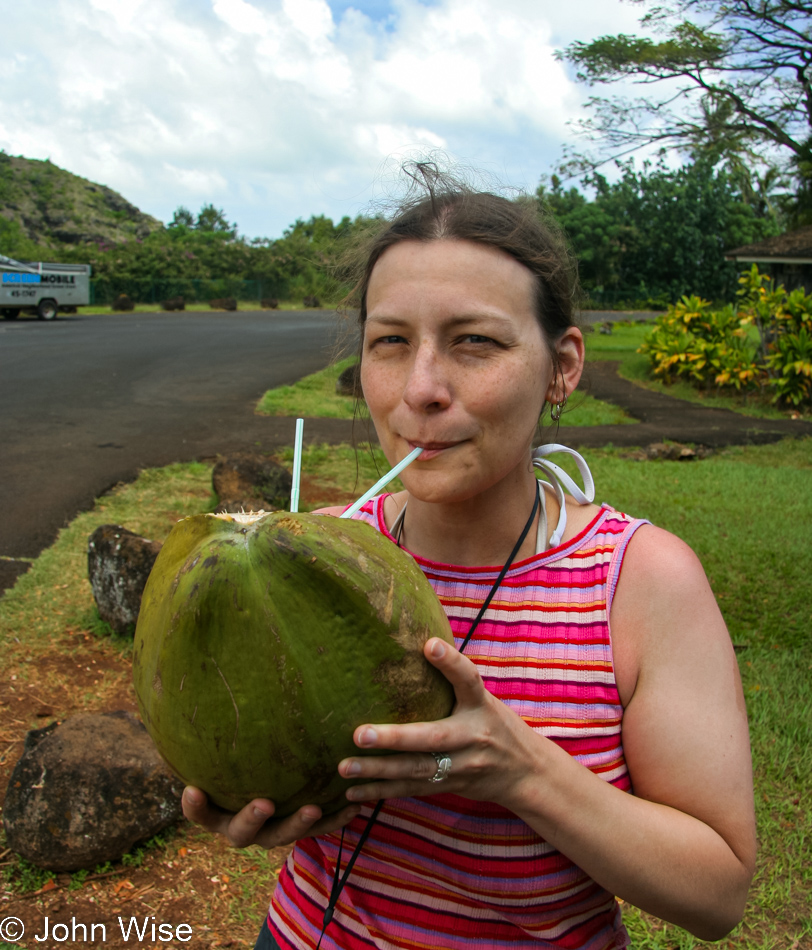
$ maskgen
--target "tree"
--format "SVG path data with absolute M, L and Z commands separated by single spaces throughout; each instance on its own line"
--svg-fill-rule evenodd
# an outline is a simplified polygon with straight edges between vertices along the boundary
M 215 208 L 213 204 L 202 205 L 195 224 L 196 229 L 200 231 L 216 232 L 227 235 L 231 237 L 236 237 L 237 231 L 236 225 L 229 223 L 223 210 Z
M 776 232 L 775 219 L 758 216 L 731 174 L 703 159 L 673 170 L 660 165 L 647 165 L 639 172 L 630 161 L 622 166 L 622 177 L 612 184 L 596 172 L 584 182 L 595 191 L 591 200 L 574 188 L 564 191 L 556 178 L 537 189 L 537 200 L 554 215 L 568 236 L 579 263 L 580 276 L 585 290 L 598 300 L 609 290 L 611 299 L 676 301 L 682 294 L 697 293 L 714 300 L 732 300 L 737 288 L 738 267 L 724 259 L 725 249 L 759 240 Z
M 755 158 L 771 165 L 777 155 L 791 170 L 802 194 L 812 179 L 812 3 L 807 0 L 666 0 L 641 17 L 641 25 L 654 31 L 655 37 L 616 35 L 572 44 L 558 55 L 578 67 L 578 79 L 593 87 L 628 79 L 645 86 L 660 85 L 661 92 L 635 99 L 592 97 L 588 103 L 594 115 L 580 124 L 582 133 L 604 145 L 602 160 L 618 158 L 646 145 L 674 146 L 694 156 L 705 155 L 716 161 L 734 156 L 751 164 Z M 596 165 L 596 161 L 577 155 L 581 165 Z M 642 4 L 649 0 L 628 0 Z
M 173 218 L 167 227 L 174 228 L 182 227 L 189 228 L 193 228 L 195 221 L 193 214 L 189 209 L 182 205 L 177 207 L 174 213 Z

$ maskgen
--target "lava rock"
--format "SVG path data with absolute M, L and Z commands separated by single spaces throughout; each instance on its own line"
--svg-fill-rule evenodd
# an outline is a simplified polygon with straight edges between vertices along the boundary
M 319 300 L 316 296 L 305 296 L 303 299 L 303 306 L 307 308 L 320 308 L 321 304 Z
M 262 298 L 261 303 L 261 309 L 277 309 L 279 305 L 279 302 L 277 298 Z
M 138 615 L 143 591 L 161 546 L 161 542 L 145 539 L 119 525 L 102 525 L 93 532 L 88 541 L 88 574 L 93 594 L 101 617 L 117 634 L 133 636 Z
M 161 306 L 162 310 L 167 311 L 185 311 L 186 307 L 183 296 L 176 296 L 162 301 Z
M 335 390 L 337 395 L 363 399 L 363 391 L 361 386 L 360 371 L 360 363 L 355 363 L 344 370 L 337 378 Z
M 213 470 L 212 477 L 213 488 L 220 501 L 220 511 L 258 510 L 262 508 L 267 511 L 287 508 L 292 487 L 292 475 L 283 467 L 269 458 L 258 453 L 243 452 L 219 459 Z
M 121 711 L 103 714 L 82 714 L 27 734 L 24 750 L 11 775 L 3 809 L 3 818 L 8 847 L 36 866 L 55 871 L 73 871 L 120 859 L 139 841 L 151 837 L 181 818 L 182 782 L 171 773 L 159 755 L 142 724 L 129 712 Z

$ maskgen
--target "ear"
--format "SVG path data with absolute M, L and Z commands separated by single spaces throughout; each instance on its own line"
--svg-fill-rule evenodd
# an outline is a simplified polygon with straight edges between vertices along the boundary
M 547 392 L 547 401 L 553 404 L 561 403 L 575 390 L 581 377 L 584 365 L 585 353 L 585 346 L 583 336 L 580 330 L 575 327 L 570 327 L 556 340 L 554 347 L 558 362 L 558 368 L 551 382 Z

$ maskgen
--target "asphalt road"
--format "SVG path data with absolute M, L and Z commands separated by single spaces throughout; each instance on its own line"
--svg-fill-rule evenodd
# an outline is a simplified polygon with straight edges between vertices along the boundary
M 51 544 L 60 528 L 116 482 L 132 480 L 141 468 L 206 457 L 251 446 L 266 450 L 293 442 L 295 420 L 258 417 L 252 413 L 261 394 L 270 387 L 290 383 L 327 365 L 341 329 L 332 312 L 242 312 L 236 313 L 175 313 L 63 316 L 51 323 L 28 319 L 0 323 L 0 481 L 3 513 L 0 519 L 0 557 L 31 558 Z M 314 425 L 308 425 L 306 442 L 328 437 Z

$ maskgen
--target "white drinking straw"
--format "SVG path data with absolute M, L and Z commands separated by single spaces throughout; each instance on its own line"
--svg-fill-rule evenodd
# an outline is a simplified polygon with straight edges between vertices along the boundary
M 297 513 L 298 509 L 301 473 L 301 463 L 303 436 L 303 426 L 304 422 L 303 418 L 297 418 L 296 423 L 294 452 L 290 512 Z
M 349 518 L 354 514 L 372 497 L 398 475 L 422 453 L 424 447 L 417 447 L 380 479 L 348 509 L 339 516 L 342 518 Z

